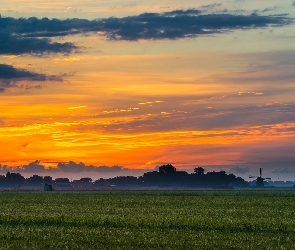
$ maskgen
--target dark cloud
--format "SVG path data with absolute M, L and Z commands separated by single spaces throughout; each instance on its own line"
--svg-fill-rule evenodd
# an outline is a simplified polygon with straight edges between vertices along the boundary
M 131 16 L 120 18 L 109 18 L 92 20 L 80 19 L 77 18 L 64 20 L 44 18 L 40 19 L 34 17 L 14 19 L 15 18 L 0 18 L 0 25 L 1 29 L 0 38 L 0 54 L 19 54 L 68 53 L 78 49 L 73 43 L 64 43 L 54 42 L 48 38 L 53 38 L 82 33 L 93 32 L 100 32 L 111 40 L 126 40 L 135 41 L 141 39 L 177 39 L 189 37 L 194 37 L 204 34 L 212 34 L 224 32 L 228 32 L 228 30 L 258 28 L 265 27 L 269 25 L 286 25 L 293 21 L 292 19 L 280 16 L 260 16 L 256 14 L 247 15 L 219 14 L 202 14 L 200 10 L 192 9 L 186 10 L 175 10 L 170 12 L 156 13 L 145 13 L 135 16 Z M 211 7 L 218 6 L 213 4 Z
M 0 64 L 0 92 L 2 92 L 9 88 L 16 87 L 27 88 L 25 89 L 37 88 L 37 89 L 41 87 L 41 85 L 17 85 L 17 82 L 24 81 L 62 81 L 61 77 L 57 76 L 47 76 L 47 75 L 34 72 L 23 69 L 19 69 L 14 67 L 10 65 L 2 64 Z
M 277 8 L 275 5 L 274 7 L 269 8 L 265 8 L 264 10 L 261 11 L 264 12 L 275 11 Z
M 284 25 L 290 22 L 290 19 L 279 17 L 260 16 L 256 14 L 253 14 L 248 16 L 225 14 L 216 14 L 200 15 L 198 10 L 195 14 L 192 10 L 188 13 L 184 12 L 176 14 L 174 12 L 156 13 L 146 13 L 136 16 L 121 18 L 111 18 L 103 20 L 104 25 L 103 28 L 109 38 L 113 40 L 127 40 L 150 39 L 176 39 L 188 37 L 195 37 L 204 34 L 211 34 L 223 32 L 230 30 L 265 27 L 269 25 Z
M 212 3 L 214 4 L 210 4 L 201 6 L 203 8 L 207 8 L 205 9 L 209 8 L 212 8 L 221 6 L 221 3 Z
M 88 166 L 81 162 L 80 163 L 76 163 L 72 161 L 71 161 L 67 163 L 58 163 L 57 166 L 58 171 L 63 172 L 72 172 L 70 173 L 79 172 L 99 172 L 103 173 L 118 172 L 124 170 L 124 168 L 120 166 L 111 166 L 113 167 L 105 166 L 96 166 L 90 165 Z
M 41 162 L 37 160 L 33 162 L 32 162 L 27 165 L 25 165 L 17 167 L 9 167 L 5 165 L 0 165 L 0 173 L 5 173 L 8 171 L 12 172 L 27 173 L 51 173 L 49 172 L 56 173 L 77 173 L 86 172 L 109 173 L 114 173 L 129 170 L 120 166 L 98 166 L 88 165 L 88 166 L 81 162 L 80 163 L 76 163 L 72 161 L 65 163 L 59 162 L 56 167 L 45 168 L 45 166 L 40 163 Z
M 41 162 L 37 160 L 34 162 L 32 162 L 27 165 L 22 166 L 22 172 L 35 173 L 41 173 L 45 172 L 45 167 L 39 163 Z
M 10 172 L 28 173 L 37 173 L 35 174 L 43 173 L 47 171 L 49 171 L 44 166 L 39 163 L 41 162 L 37 160 L 33 162 L 32 162 L 27 165 L 25 165 L 13 168 L 5 165 L 4 166 L 0 165 L 0 172 L 5 173 L 9 171 Z M 49 169 L 50 172 L 50 170 L 55 170 L 53 169 Z
M 177 16 L 188 15 L 192 15 L 192 16 L 201 14 L 201 11 L 199 10 L 193 9 L 190 9 L 186 10 L 176 10 L 169 12 L 165 12 L 160 14 L 154 13 L 146 13 L 139 15 L 142 16 L 143 16 L 147 14 L 148 15 L 161 15 L 171 17 L 175 16 L 179 15 Z
M 1 29 L 0 34 L 0 54 L 32 54 L 55 53 L 60 53 L 67 54 L 78 48 L 74 44 L 70 43 L 66 43 L 52 42 L 48 37 L 55 37 L 62 36 L 74 33 L 67 25 L 61 25 L 62 20 L 54 19 L 50 20 L 46 18 L 39 19 L 34 17 L 28 18 L 21 18 L 17 19 L 9 17 L 5 18 L 0 18 L 0 25 Z M 49 33 L 46 35 L 43 33 Z
M 43 39 L 38 38 L 22 36 L 11 35 L 2 33 L 0 36 L 0 54 L 28 54 L 34 54 L 55 53 L 59 53 L 68 54 L 78 47 L 71 43 L 62 43 L 52 42 L 47 38 L 41 38 Z
M 45 81 L 43 80 L 50 79 L 54 80 L 57 78 L 53 77 L 46 77 L 46 75 L 33 72 L 25 70 L 26 69 L 18 69 L 10 65 L 2 64 L 0 64 L 0 79 L 3 80 L 12 80 L 16 79 L 25 80 L 25 79 L 36 80 Z

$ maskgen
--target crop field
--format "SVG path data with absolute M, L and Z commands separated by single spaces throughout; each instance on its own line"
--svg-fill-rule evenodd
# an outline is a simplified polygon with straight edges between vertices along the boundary
M 121 191 L 29 192 L 0 192 L 0 249 L 295 249 L 295 191 L 250 191 Z

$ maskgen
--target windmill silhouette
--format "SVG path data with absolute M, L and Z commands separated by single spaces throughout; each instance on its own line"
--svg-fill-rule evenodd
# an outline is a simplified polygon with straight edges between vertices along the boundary
M 258 176 L 249 176 L 249 178 L 256 178 L 256 187 L 264 187 L 264 180 L 271 180 L 271 178 L 263 178 L 262 175 L 262 170 L 264 169 L 260 168 L 260 175 Z

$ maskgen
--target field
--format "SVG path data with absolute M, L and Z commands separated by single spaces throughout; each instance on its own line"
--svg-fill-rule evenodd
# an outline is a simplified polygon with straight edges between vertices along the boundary
M 113 191 L 57 192 L 0 192 L 0 249 L 295 249 L 295 191 L 252 191 Z

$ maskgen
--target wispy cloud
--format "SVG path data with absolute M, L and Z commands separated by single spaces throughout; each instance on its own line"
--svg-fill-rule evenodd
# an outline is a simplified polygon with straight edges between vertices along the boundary
M 62 78 L 58 76 L 53 76 L 38 73 L 24 69 L 19 69 L 14 67 L 10 65 L 2 64 L 0 64 L 0 92 L 3 92 L 8 89 L 14 87 L 19 87 L 16 82 L 27 81 L 41 82 L 48 81 L 62 81 Z M 36 88 L 36 85 L 28 84 L 29 85 L 23 85 L 20 87 L 29 88 Z
M 76 109 L 86 108 L 88 106 L 76 106 L 74 107 L 70 107 L 67 109 L 71 110 Z

